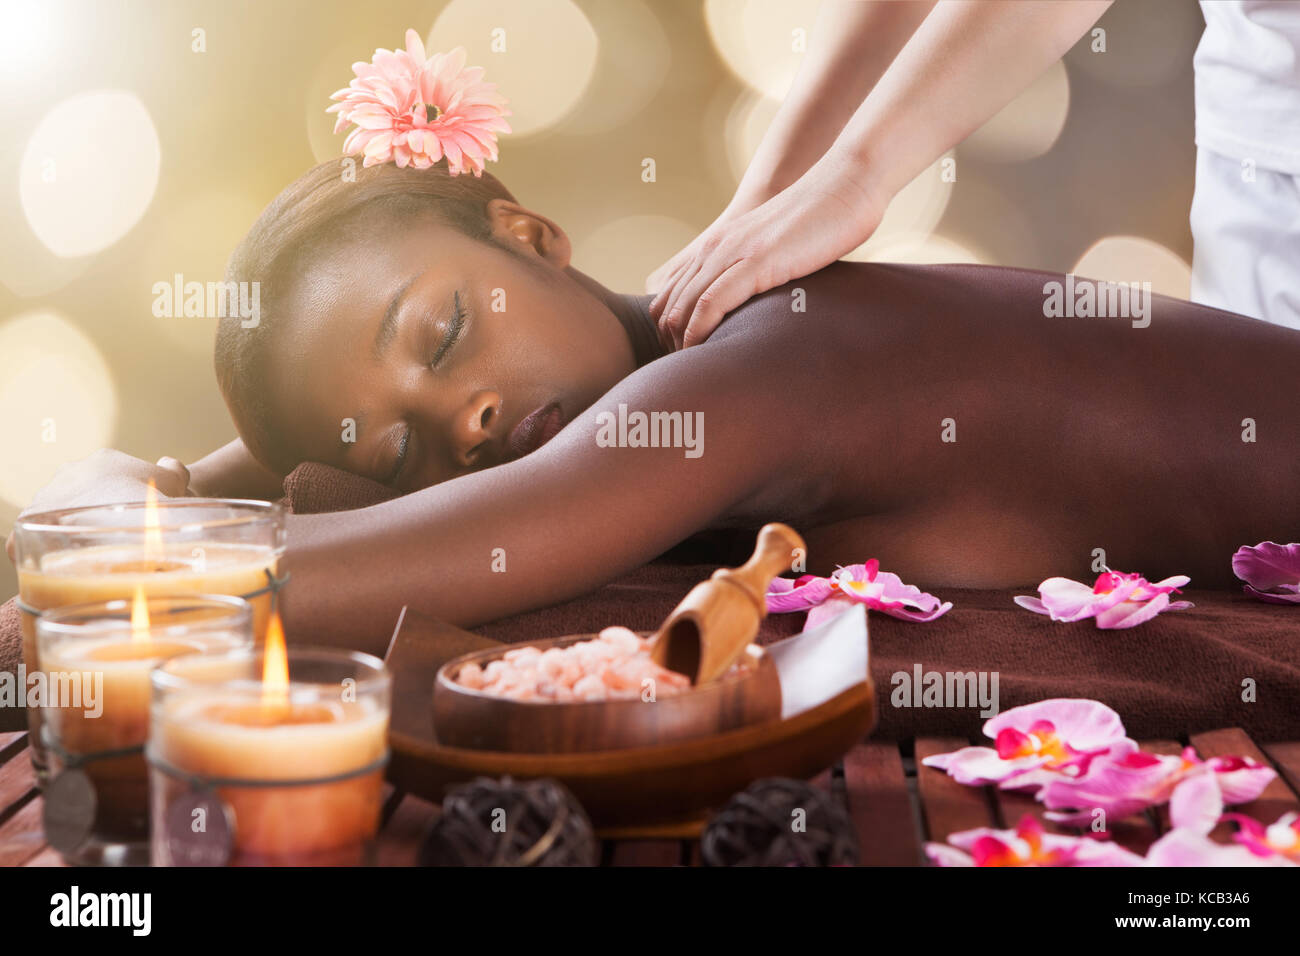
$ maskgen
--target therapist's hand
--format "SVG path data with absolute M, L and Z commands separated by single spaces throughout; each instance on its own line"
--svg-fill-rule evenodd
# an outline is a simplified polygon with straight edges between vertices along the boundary
M 678 349 L 704 342 L 729 312 L 758 294 L 829 265 L 867 240 L 879 224 L 888 201 L 873 194 L 853 176 L 821 168 L 825 160 L 779 194 L 740 216 L 714 223 L 668 265 L 677 264 L 651 304 L 650 311 L 658 325 L 661 341 Z

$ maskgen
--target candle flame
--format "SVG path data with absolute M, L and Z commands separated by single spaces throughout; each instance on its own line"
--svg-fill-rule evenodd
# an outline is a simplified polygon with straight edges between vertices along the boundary
M 150 622 L 146 597 L 142 587 L 138 584 L 135 589 L 131 612 L 131 620 L 132 642 L 137 644 L 148 642 Z
M 265 712 L 287 712 L 289 708 L 288 692 L 289 684 L 289 675 L 286 644 L 279 612 L 273 612 L 269 621 L 264 648 L 264 659 L 262 693 L 262 707 Z
M 145 528 L 144 557 L 146 562 L 163 560 L 164 552 L 159 515 L 158 496 L 154 482 L 150 479 L 147 486 L 144 524 Z

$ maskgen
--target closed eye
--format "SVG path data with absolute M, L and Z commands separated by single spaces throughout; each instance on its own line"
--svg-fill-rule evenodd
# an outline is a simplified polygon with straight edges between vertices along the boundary
M 465 323 L 465 315 L 458 290 L 453 296 L 454 307 L 452 320 L 441 343 L 428 364 L 430 368 L 436 368 L 458 340 L 463 330 Z

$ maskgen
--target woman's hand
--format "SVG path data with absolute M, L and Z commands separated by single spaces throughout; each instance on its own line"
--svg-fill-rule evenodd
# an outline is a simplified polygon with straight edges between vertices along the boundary
M 712 223 L 689 243 L 651 273 L 647 278 L 644 291 L 656 294 L 661 292 L 669 282 L 685 265 L 699 256 L 707 244 L 712 242 L 722 235 L 730 223 L 762 203 L 756 202 L 749 204 L 739 204 L 733 201 Z
M 680 349 L 705 341 L 727 314 L 754 296 L 826 266 L 866 241 L 879 225 L 886 204 L 860 182 L 861 171 L 847 170 L 838 175 L 823 167 L 832 160 L 827 156 L 797 182 L 756 208 L 732 220 L 714 224 L 668 264 L 676 266 L 650 306 L 651 317 L 657 320 L 661 340 Z
M 152 481 L 160 495 L 168 497 L 189 496 L 187 467 L 175 458 L 164 457 L 155 465 L 111 449 L 102 449 L 83 459 L 61 466 L 48 484 L 41 489 L 20 516 L 65 508 L 144 500 L 148 484 Z M 6 550 L 12 561 L 15 557 L 12 532 L 6 543 Z

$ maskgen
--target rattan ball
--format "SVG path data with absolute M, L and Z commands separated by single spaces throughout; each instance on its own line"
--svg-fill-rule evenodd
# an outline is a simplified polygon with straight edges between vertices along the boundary
M 451 789 L 443 801 L 441 815 L 424 840 L 418 857 L 422 866 L 590 866 L 598 863 L 599 845 L 585 811 L 567 788 L 551 778 L 519 782 L 507 776 L 499 780 L 484 778 Z
M 858 843 L 848 816 L 829 794 L 803 781 L 784 778 L 767 778 L 755 782 L 733 798 L 712 817 L 701 837 L 701 858 L 706 866 L 822 866 L 855 865 L 859 858 Z

